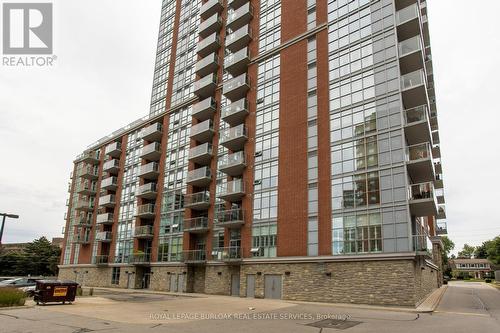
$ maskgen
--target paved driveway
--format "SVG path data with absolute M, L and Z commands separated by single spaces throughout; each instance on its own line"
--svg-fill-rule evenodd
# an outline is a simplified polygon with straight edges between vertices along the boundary
M 58 305 L 15 310 L 0 310 L 0 332 L 69 332 L 74 333 L 98 331 L 133 332 L 218 332 L 250 332 L 254 333 L 279 332 L 349 332 L 422 332 L 426 331 L 444 333 L 489 331 L 493 332 L 500 331 L 498 318 L 499 312 L 500 292 L 484 284 L 470 283 L 451 283 L 436 312 L 428 314 L 419 314 L 406 311 L 398 311 L 371 308 L 367 309 L 345 306 L 311 303 L 303 303 L 272 300 L 251 299 L 219 296 L 175 296 L 140 293 L 131 294 L 122 292 L 100 292 L 98 297 L 79 298 L 73 305 Z M 204 320 L 208 315 L 217 319 Z

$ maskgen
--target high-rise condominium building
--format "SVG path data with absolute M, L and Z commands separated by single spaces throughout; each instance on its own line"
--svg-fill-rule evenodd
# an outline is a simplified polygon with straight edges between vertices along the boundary
M 440 235 L 446 233 L 441 158 L 426 0 L 163 0 L 151 102 L 149 115 L 97 141 L 76 158 L 70 187 L 60 276 L 91 286 L 105 286 L 314 301 L 409 305 L 414 306 L 441 283 Z

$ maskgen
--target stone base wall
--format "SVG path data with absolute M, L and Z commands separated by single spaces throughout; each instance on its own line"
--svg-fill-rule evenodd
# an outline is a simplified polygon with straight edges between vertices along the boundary
M 312 263 L 245 264 L 241 266 L 241 273 L 240 296 L 246 297 L 246 274 L 253 274 L 255 278 L 255 297 L 264 298 L 264 280 L 266 274 L 281 275 L 282 279 L 282 298 L 288 300 L 313 301 L 320 302 L 407 306 L 414 307 L 430 292 L 437 287 L 436 271 L 428 266 L 423 270 L 414 260 L 392 260 L 388 261 L 368 261 Z
M 350 303 L 380 305 L 390 305 L 416 307 L 426 296 L 438 287 L 438 270 L 426 264 L 424 259 L 406 259 L 368 261 L 289 263 L 254 263 L 246 262 L 240 265 L 229 265 L 211 264 L 195 266 L 151 266 L 150 290 L 170 291 L 171 279 L 177 279 L 178 291 L 224 295 L 231 295 L 232 274 L 240 274 L 240 297 L 246 297 L 247 275 L 255 275 L 255 298 L 264 298 L 265 288 L 265 276 L 270 274 L 281 276 L 282 286 L 282 299 L 336 303 Z M 131 288 L 140 288 L 140 271 L 132 267 L 121 267 L 119 285 L 111 285 L 112 267 L 60 267 L 59 278 L 74 280 L 85 286 L 126 288 L 129 274 L 131 278 Z

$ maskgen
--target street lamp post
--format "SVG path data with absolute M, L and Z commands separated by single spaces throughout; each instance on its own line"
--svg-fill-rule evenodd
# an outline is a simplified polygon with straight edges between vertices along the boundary
M 0 244 L 1 244 L 4 228 L 5 221 L 7 217 L 10 218 L 14 219 L 18 219 L 19 217 L 19 215 L 3 213 L 0 213 L 0 216 L 3 216 L 2 222 L 0 230 Z

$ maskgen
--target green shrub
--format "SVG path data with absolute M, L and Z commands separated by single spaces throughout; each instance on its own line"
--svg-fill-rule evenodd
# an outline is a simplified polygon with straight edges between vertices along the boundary
M 3 287 L 1 288 L 0 289 L 0 307 L 17 306 L 21 306 L 25 304 L 25 302 L 26 296 L 24 292 L 18 289 L 9 287 Z

